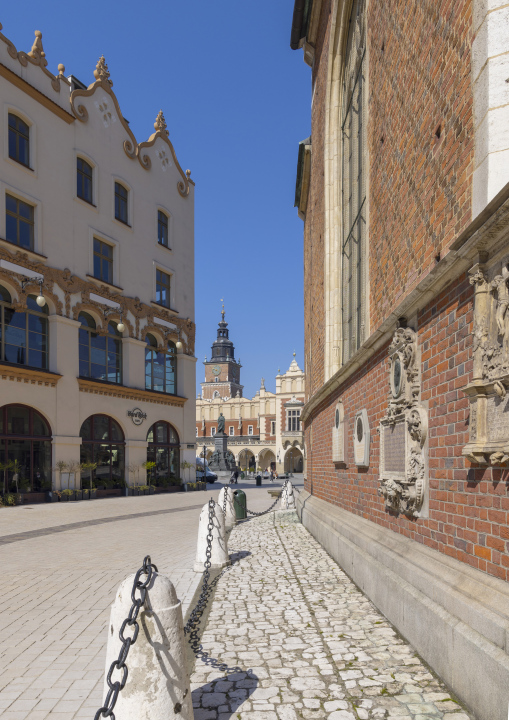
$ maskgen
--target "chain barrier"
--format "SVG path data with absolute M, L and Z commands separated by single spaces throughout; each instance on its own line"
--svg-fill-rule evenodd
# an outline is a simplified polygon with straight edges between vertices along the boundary
M 119 631 L 119 635 L 122 645 L 117 659 L 112 662 L 106 679 L 109 688 L 103 706 L 96 712 L 94 720 L 99 720 L 101 717 L 115 719 L 114 709 L 120 692 L 126 685 L 128 674 L 128 669 L 126 662 L 130 648 L 136 642 L 139 632 L 139 626 L 137 619 L 140 609 L 145 603 L 147 588 L 150 583 L 154 571 L 158 572 L 157 566 L 151 562 L 150 556 L 145 556 L 142 567 L 136 572 L 131 593 L 132 606 Z M 112 675 L 115 669 L 123 673 L 120 680 L 112 681 Z M 134 628 L 133 635 L 129 637 L 124 637 L 124 633 L 127 626 Z M 142 574 L 147 576 L 143 583 L 140 579 Z M 135 597 L 137 589 L 141 597 Z
M 214 519 L 214 511 L 215 503 L 212 497 L 209 501 L 209 506 L 208 531 L 207 536 L 206 559 L 204 565 L 204 570 L 201 593 L 197 603 L 192 612 L 184 629 L 184 633 L 190 636 L 189 640 L 191 648 L 195 653 L 198 652 L 200 645 L 198 634 L 201 618 L 205 609 L 206 604 L 214 585 L 209 584 L 211 562 Z
M 223 504 L 223 512 L 226 519 L 226 512 L 227 498 L 227 494 L 228 486 L 224 485 L 223 486 L 224 493 Z
M 271 511 L 277 504 L 289 481 L 285 480 L 280 492 L 276 498 L 273 504 L 265 511 L 259 512 L 252 511 L 246 508 L 247 513 L 251 515 L 259 517 Z

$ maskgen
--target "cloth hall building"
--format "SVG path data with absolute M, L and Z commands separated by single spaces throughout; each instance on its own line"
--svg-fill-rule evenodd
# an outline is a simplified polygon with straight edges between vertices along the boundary
M 244 470 L 257 469 L 282 472 L 302 472 L 304 464 L 303 436 L 300 419 L 304 398 L 305 378 L 294 357 L 287 372 L 276 374 L 276 393 L 266 390 L 263 377 L 261 386 L 252 399 L 243 397 L 243 387 L 240 382 L 241 362 L 235 358 L 235 347 L 229 336 L 228 323 L 225 322 L 223 308 L 222 319 L 218 324 L 217 337 L 212 346 L 212 354 L 210 360 L 205 359 L 205 381 L 201 383 L 202 391 L 196 402 L 196 433 L 197 453 L 203 458 L 204 450 L 208 459 L 213 454 L 218 415 L 222 412 L 225 418 L 225 432 L 228 436 L 228 449 L 233 453 L 238 467 Z
M 105 60 L 101 57 L 87 87 L 59 65 L 56 75 L 50 72 L 38 30 L 30 50 L 21 52 L 0 31 L 0 83 L 2 100 L 0 122 L 0 317 L 0 462 L 17 461 L 16 481 L 21 490 L 43 491 L 70 481 L 55 469 L 62 463 L 76 467 L 79 463 L 96 463 L 95 480 L 108 488 L 132 480 L 133 467 L 138 483 L 144 478 L 143 462 L 154 459 L 160 476 L 180 476 L 180 461 L 194 460 L 195 372 L 194 345 L 194 183 L 179 165 L 162 112 L 157 115 L 152 135 L 139 143 L 121 112 Z
M 509 669 L 509 6 L 500 0 L 459 0 L 447 3 L 434 0 L 295 0 L 290 47 L 302 50 L 312 79 L 311 135 L 299 145 L 295 204 L 304 222 L 305 349 L 306 401 L 302 413 L 306 452 L 305 490 L 298 498 L 303 522 L 366 594 L 480 720 L 503 720 L 507 717 Z

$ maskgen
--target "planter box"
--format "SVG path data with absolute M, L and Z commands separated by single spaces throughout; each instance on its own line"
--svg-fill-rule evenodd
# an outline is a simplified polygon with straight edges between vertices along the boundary
M 124 489 L 120 488 L 112 488 L 108 489 L 104 489 L 100 490 L 98 488 L 96 492 L 97 494 L 97 498 L 114 497 L 119 497 L 124 493 Z
M 149 488 L 148 494 L 153 495 L 151 494 L 155 494 L 155 488 Z
M 91 490 L 93 491 L 89 491 L 89 499 L 96 499 L 97 497 L 97 493 L 96 489 Z
M 60 499 L 61 502 L 69 502 L 70 500 L 70 496 L 68 495 L 61 494 Z
M 155 493 L 178 492 L 182 491 L 184 487 L 178 486 L 172 486 L 162 487 L 156 486 L 155 489 Z
M 29 492 L 27 493 L 22 493 L 23 501 L 25 503 L 42 503 L 46 501 L 46 492 Z
M 45 494 L 45 501 L 48 502 L 58 502 L 59 498 L 56 492 L 54 491 L 47 491 Z
M 71 498 L 71 499 L 76 501 L 81 500 L 83 499 L 82 490 L 74 490 L 74 497 Z
M 132 496 L 133 494 L 133 489 L 129 487 L 126 487 L 123 489 L 125 497 L 126 496 Z

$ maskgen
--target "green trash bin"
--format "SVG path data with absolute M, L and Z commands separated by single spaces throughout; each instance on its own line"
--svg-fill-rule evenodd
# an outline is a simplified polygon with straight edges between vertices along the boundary
M 247 511 L 246 494 L 241 490 L 239 489 L 234 491 L 234 504 L 236 519 L 238 520 L 242 520 L 247 518 Z

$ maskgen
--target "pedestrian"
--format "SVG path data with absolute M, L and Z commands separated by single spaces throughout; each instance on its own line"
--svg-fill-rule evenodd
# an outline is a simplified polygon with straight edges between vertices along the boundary
M 270 474 L 270 480 L 273 484 L 274 480 L 274 473 L 273 469 L 271 469 Z
M 234 474 L 234 481 L 236 485 L 238 482 L 239 473 L 238 469 L 235 469 Z

